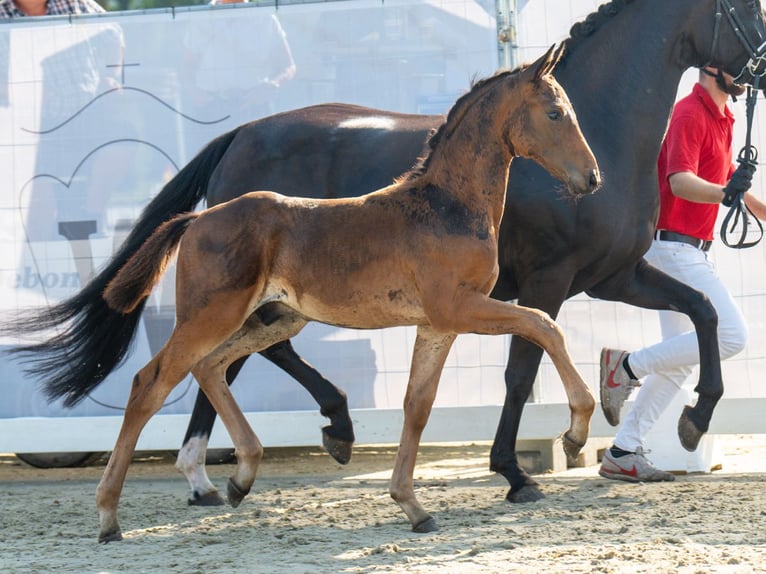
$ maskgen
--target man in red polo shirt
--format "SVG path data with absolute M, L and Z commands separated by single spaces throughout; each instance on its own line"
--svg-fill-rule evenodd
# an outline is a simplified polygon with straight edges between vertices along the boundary
M 657 160 L 660 194 L 660 213 L 654 240 L 645 257 L 650 264 L 707 295 L 718 313 L 718 334 L 721 359 L 729 358 L 744 349 L 747 338 L 747 329 L 743 316 L 725 286 L 718 277 L 708 253 L 720 204 L 725 199 L 742 192 L 746 204 L 759 219 L 766 219 L 766 204 L 747 192 L 755 168 L 745 164 L 734 170 L 732 162 L 732 137 L 734 118 L 727 104 L 728 96 L 742 95 L 744 88 L 733 83 L 730 75 L 709 67 L 700 70 L 699 79 L 692 92 L 676 104 Z M 603 349 L 601 355 L 601 405 L 608 422 L 614 426 L 620 423 L 620 409 L 635 387 L 641 386 L 632 409 L 619 428 L 612 447 L 605 452 L 599 474 L 607 478 L 633 482 L 674 480 L 674 475 L 656 468 L 644 455 L 642 440 L 678 392 L 699 361 L 697 335 L 687 315 L 669 311 L 660 311 L 662 342 L 630 353 L 614 349 Z

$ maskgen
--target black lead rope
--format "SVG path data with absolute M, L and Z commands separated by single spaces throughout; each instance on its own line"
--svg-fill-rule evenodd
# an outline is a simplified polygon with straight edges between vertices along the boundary
M 739 249 L 752 247 L 759 243 L 764 235 L 763 225 L 747 206 L 744 201 L 743 192 L 736 195 L 722 223 L 720 235 L 723 243 L 728 247 Z M 751 142 L 752 126 L 760 76 L 755 76 L 753 86 L 747 86 L 746 113 L 747 128 L 745 146 L 740 150 L 737 160 L 740 165 L 748 164 L 754 167 L 757 165 L 758 152 Z M 745 241 L 752 220 L 758 230 L 758 237 L 751 241 Z M 729 234 L 735 233 L 739 225 L 741 228 L 738 238 L 734 242 L 729 241 Z

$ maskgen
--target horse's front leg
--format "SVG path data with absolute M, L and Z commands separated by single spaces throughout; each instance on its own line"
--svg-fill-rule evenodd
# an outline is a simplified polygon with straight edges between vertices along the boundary
M 571 415 L 570 427 L 565 434 L 565 449 L 569 456 L 576 456 L 580 449 L 586 442 L 589 434 L 590 422 L 595 406 L 595 399 L 576 367 L 567 349 L 563 332 L 556 322 L 542 311 L 495 300 L 477 292 L 466 294 L 455 307 L 461 312 L 449 315 L 451 328 L 458 332 L 473 332 L 483 334 L 510 334 L 517 335 L 543 348 L 549 355 L 561 378 L 567 393 Z M 501 423 L 500 432 L 517 431 L 517 426 L 503 428 Z M 509 397 L 508 401 L 521 401 L 521 396 Z M 517 425 L 517 419 L 510 422 L 506 418 L 504 422 Z
M 454 334 L 437 333 L 429 327 L 419 326 L 414 348 L 409 381 L 404 401 L 404 423 L 390 484 L 390 495 L 399 505 L 408 517 L 415 532 L 430 532 L 438 529 L 436 522 L 417 500 L 414 491 L 413 477 L 419 443 L 432 408 L 442 370 L 452 344 L 455 338 Z
M 518 503 L 532 502 L 545 497 L 538 484 L 519 463 L 516 451 L 519 428 L 525 406 L 531 394 L 543 353 L 542 348 L 521 337 L 515 336 L 511 340 L 509 356 L 505 373 L 506 395 L 497 430 L 490 454 L 490 470 L 504 476 L 510 487 L 506 497 L 509 502 Z M 557 265 L 555 269 L 536 270 L 518 290 L 519 304 L 546 312 L 555 320 L 570 287 L 572 274 L 566 265 Z M 582 445 L 569 440 L 569 433 L 564 433 L 563 443 L 567 456 L 576 457 Z M 492 294 L 494 299 L 505 300 L 511 297 L 511 293 L 503 293 L 499 282 Z M 571 418 L 584 417 L 586 413 L 570 403 Z
M 693 324 L 697 335 L 700 361 L 699 381 L 695 389 L 699 396 L 695 407 L 686 406 L 681 414 L 678 425 L 678 434 L 682 446 L 689 451 L 694 451 L 708 428 L 714 410 L 723 393 L 723 385 L 718 337 L 718 320 L 716 311 L 709 299 L 703 294 L 650 265 L 646 260 L 641 259 L 634 269 L 588 291 L 589 295 L 609 300 L 614 300 L 649 309 L 676 311 L 688 315 Z

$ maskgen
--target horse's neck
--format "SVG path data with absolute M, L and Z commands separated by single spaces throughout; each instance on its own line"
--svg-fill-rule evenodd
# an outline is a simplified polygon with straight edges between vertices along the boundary
M 566 65 L 556 70 L 555 76 L 565 89 L 574 105 L 587 139 L 620 138 L 615 141 L 606 143 L 605 147 L 616 145 L 625 146 L 624 134 L 630 134 L 634 141 L 656 141 L 658 150 L 682 75 L 691 63 L 679 61 L 679 46 L 688 22 L 690 1 L 637 0 L 612 19 L 601 24 L 591 37 L 581 40 L 567 58 Z M 713 16 L 711 11 L 711 30 Z
M 508 170 L 512 155 L 498 125 L 493 133 L 487 129 L 486 122 L 479 121 L 472 115 L 480 111 L 477 105 L 476 109 L 469 111 L 452 133 L 440 141 L 437 147 L 431 151 L 428 168 L 425 176 L 430 183 L 450 193 L 476 209 L 485 209 L 493 213 L 493 217 L 500 218 L 504 204 Z

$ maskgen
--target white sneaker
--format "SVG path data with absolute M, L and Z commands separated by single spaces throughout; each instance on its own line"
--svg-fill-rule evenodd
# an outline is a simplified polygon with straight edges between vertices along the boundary
M 640 382 L 630 377 L 623 366 L 623 362 L 628 353 L 625 351 L 605 348 L 601 350 L 600 367 L 600 397 L 602 410 L 607 421 L 613 426 L 617 426 L 620 421 L 620 412 L 624 403 L 630 395 L 633 389 L 640 386 Z
M 611 453 L 611 448 L 605 451 L 599 473 L 604 478 L 619 480 L 630 482 L 650 482 L 671 481 L 675 481 L 675 475 L 669 472 L 657 469 L 645 456 L 645 451 L 640 446 L 635 453 L 627 454 L 620 457 L 614 457 Z

